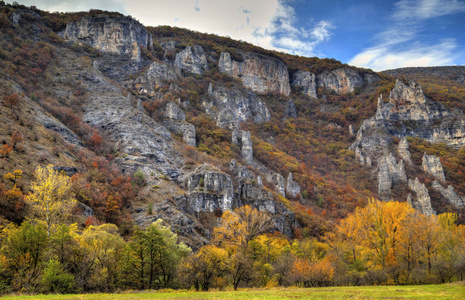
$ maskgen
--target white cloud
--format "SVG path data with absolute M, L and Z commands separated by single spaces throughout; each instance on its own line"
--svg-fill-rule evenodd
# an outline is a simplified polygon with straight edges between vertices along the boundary
M 311 32 L 312 38 L 313 36 L 317 42 L 328 40 L 331 35 L 331 31 L 333 27 L 329 22 L 325 21 L 320 21 L 313 29 Z
M 394 5 L 395 9 L 393 13 L 390 17 L 392 21 L 389 28 L 377 35 L 377 45 L 367 49 L 353 57 L 349 63 L 357 66 L 370 68 L 377 71 L 402 67 L 448 65 L 453 64 L 455 56 L 454 54 L 458 47 L 454 39 L 444 39 L 431 42 L 427 44 L 417 41 L 421 36 L 422 27 L 427 20 L 436 17 L 458 13 L 465 12 L 465 2 L 454 0 L 400 0 Z
M 355 56 L 349 63 L 358 66 L 367 66 L 377 71 L 405 67 L 428 66 L 450 65 L 453 64 L 454 58 L 453 52 L 458 48 L 454 40 L 445 40 L 436 45 L 425 47 L 418 45 L 407 50 L 401 51 L 397 51 L 387 47 L 381 47 L 371 48 Z
M 465 2 L 454 0 L 402 0 L 396 3 L 396 11 L 393 16 L 397 20 L 403 21 L 411 19 L 417 19 L 422 20 L 431 18 L 465 11 Z

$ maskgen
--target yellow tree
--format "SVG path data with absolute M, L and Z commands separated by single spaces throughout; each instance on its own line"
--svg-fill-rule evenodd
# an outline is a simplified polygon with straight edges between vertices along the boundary
M 54 170 L 52 165 L 48 165 L 46 168 L 38 167 L 35 172 L 35 179 L 32 185 L 32 191 L 26 198 L 27 203 L 30 204 L 33 217 L 39 222 L 44 224 L 47 230 L 47 235 L 50 236 L 51 230 L 58 224 L 62 223 L 69 216 L 71 209 L 75 206 L 75 201 L 70 193 L 71 181 L 67 175 L 61 174 Z
M 201 287 L 203 291 L 208 291 L 211 283 L 213 279 L 221 277 L 228 269 L 228 254 L 226 250 L 212 245 L 205 245 L 198 252 L 188 257 L 183 263 L 181 273 L 189 283 L 193 283 L 197 291 Z
M 285 252 L 290 252 L 290 246 L 289 242 L 285 237 L 263 234 L 258 236 L 249 242 L 249 248 L 253 251 L 254 257 L 258 260 L 264 261 L 267 263 L 272 263 Z
M 219 244 L 223 243 L 236 245 L 247 249 L 248 242 L 257 236 L 267 231 L 271 227 L 272 223 L 271 217 L 270 217 L 268 212 L 259 211 L 248 205 L 236 209 L 232 212 L 227 210 L 222 217 L 220 226 L 214 229 L 213 234 L 213 239 L 214 243 Z

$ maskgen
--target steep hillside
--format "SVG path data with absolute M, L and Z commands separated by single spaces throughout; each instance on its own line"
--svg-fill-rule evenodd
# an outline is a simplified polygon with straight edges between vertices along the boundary
M 134 225 L 146 226 L 159 218 L 163 219 L 193 248 L 209 243 L 210 234 L 224 212 L 248 204 L 273 216 L 272 232 L 277 231 L 289 237 L 321 236 L 357 207 L 365 205 L 369 197 L 406 201 L 425 214 L 465 210 L 465 187 L 461 166 L 465 164 L 463 152 L 465 123 L 461 106 L 461 82 L 455 82 L 457 90 L 447 91 L 445 98 L 415 83 L 405 83 L 387 75 L 345 65 L 333 59 L 306 58 L 265 50 L 249 44 L 222 37 L 168 27 L 147 28 L 130 17 L 101 11 L 70 14 L 53 14 L 22 6 L 1 5 L 0 10 L 0 39 L 1 113 L 0 137 L 3 141 L 1 164 L 1 175 L 21 169 L 24 175 L 16 184 L 22 192 L 13 202 L 5 196 L 14 185 L 7 175 L 0 187 L 1 214 L 6 220 L 21 222 L 28 210 L 21 199 L 28 192 L 34 169 L 39 165 L 51 164 L 73 176 L 73 191 L 81 206 L 76 211 L 81 226 L 103 222 L 116 223 L 123 234 L 130 234 Z

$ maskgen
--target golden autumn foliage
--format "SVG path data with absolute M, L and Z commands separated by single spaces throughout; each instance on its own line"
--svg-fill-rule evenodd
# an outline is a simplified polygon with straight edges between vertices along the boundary
M 222 276 L 226 272 L 228 265 L 228 254 L 226 250 L 212 245 L 207 245 L 203 247 L 196 253 L 188 257 L 181 267 L 181 272 L 187 282 L 192 282 L 197 291 L 201 288 L 204 292 L 209 290 L 210 285 L 214 279 Z
M 299 258 L 294 261 L 291 272 L 291 276 L 295 282 L 304 286 L 323 286 L 329 284 L 333 278 L 334 274 L 334 269 L 330 262 L 327 258 L 323 260 L 313 262 L 306 259 Z
M 420 214 L 407 204 L 393 201 L 387 202 L 382 202 L 371 199 L 365 208 L 357 208 L 355 212 L 340 222 L 335 231 L 326 235 L 325 239 L 329 247 L 329 252 L 339 259 L 354 275 L 368 277 L 372 283 L 418 283 L 437 280 L 439 278 L 443 281 L 451 281 L 453 277 L 462 272 L 459 266 L 464 262 L 464 239 L 465 225 L 456 225 L 457 215 L 453 213 L 448 213 L 430 217 Z
M 262 212 L 248 205 L 246 205 L 232 211 L 226 211 L 221 218 L 221 225 L 213 230 L 213 242 L 216 244 L 231 244 L 245 248 L 250 240 L 262 233 L 264 233 L 271 225 L 271 218 L 268 212 Z
M 31 217 L 46 226 L 48 237 L 56 225 L 64 223 L 75 203 L 74 197 L 70 194 L 71 180 L 67 175 L 61 174 L 54 170 L 52 165 L 48 165 L 46 168 L 38 167 L 35 172 L 35 179 L 31 187 L 32 191 L 26 198 L 26 202 L 31 206 Z

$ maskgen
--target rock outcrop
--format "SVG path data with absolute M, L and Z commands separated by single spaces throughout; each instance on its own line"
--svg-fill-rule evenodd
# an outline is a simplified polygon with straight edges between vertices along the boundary
M 360 76 L 359 72 L 353 69 L 346 68 L 343 68 L 330 71 L 327 70 L 317 75 L 317 86 L 329 90 L 334 90 L 338 94 L 342 94 L 354 92 L 356 88 L 362 87 L 365 83 L 364 79 Z
M 421 213 L 428 216 L 436 214 L 431 205 L 431 200 L 427 189 L 424 184 L 419 182 L 418 177 L 414 180 L 409 179 L 408 185 L 411 190 L 415 193 L 415 197 L 410 194 L 409 193 L 407 201 L 410 205 Z
M 292 76 L 291 86 L 296 86 L 301 88 L 303 94 L 313 98 L 317 98 L 317 86 L 315 74 L 308 71 L 296 71 Z
M 396 159 L 392 153 L 389 153 L 389 155 L 385 155 L 378 160 L 378 167 L 379 171 L 378 176 L 378 193 L 381 198 L 385 199 L 389 199 L 392 186 L 403 183 L 407 183 L 407 179 L 404 165 L 402 159 L 398 164 Z
M 87 123 L 100 129 L 117 147 L 119 152 L 125 155 L 115 159 L 124 172 L 133 173 L 139 168 L 149 179 L 152 175 L 167 174 L 170 179 L 175 180 L 180 175 L 179 170 L 182 164 L 182 157 L 174 148 L 171 135 L 167 129 L 146 115 L 140 109 L 133 107 L 131 99 L 122 95 L 122 91 L 102 75 L 98 69 L 94 68 L 91 81 L 86 82 L 90 95 L 86 103 L 83 120 Z
M 443 181 L 445 181 L 445 177 L 442 165 L 439 157 L 437 157 L 433 155 L 427 155 L 425 152 L 424 155 L 422 159 L 422 166 L 425 172 L 429 173 L 430 174 L 438 180 Z
M 204 49 L 198 45 L 188 46 L 182 51 L 176 54 L 175 60 L 174 64 L 177 70 L 181 71 L 182 70 L 188 73 L 198 74 L 202 74 L 204 71 L 208 70 L 208 63 L 206 55 Z
M 364 155 L 360 147 L 356 147 L 355 150 L 355 157 L 359 162 L 360 164 L 365 166 L 367 167 L 371 167 L 372 165 L 372 161 L 370 156 L 366 154 Z
M 288 70 L 286 65 L 283 61 L 270 57 L 255 53 L 246 52 L 242 54 L 242 62 L 232 60 L 231 54 L 222 51 L 218 66 L 220 71 L 241 79 L 242 83 L 253 91 L 259 93 L 280 93 L 287 96 L 291 93 Z
M 278 192 L 279 193 L 283 196 L 285 197 L 285 181 L 283 176 L 278 173 L 267 173 L 267 181 L 271 182 L 275 187 Z
M 427 98 L 424 94 L 421 85 L 414 82 L 410 81 L 408 86 L 401 81 L 397 80 L 395 87 L 390 93 L 388 103 L 384 103 L 381 97 L 378 101 L 378 107 L 376 115 L 376 120 L 403 121 L 429 121 L 440 120 L 451 115 L 448 109 L 441 105 Z
M 349 135 L 351 136 L 355 136 L 355 131 L 353 125 L 349 125 Z
M 428 98 L 424 94 L 420 85 L 410 81 L 408 85 L 398 80 L 389 97 L 389 101 L 385 104 L 381 94 L 378 100 L 378 105 L 376 114 L 371 118 L 363 122 L 358 132 L 356 141 L 352 144 L 351 149 L 359 147 L 365 151 L 372 152 L 379 152 L 383 149 L 387 149 L 393 142 L 392 136 L 400 138 L 409 136 L 422 138 L 433 143 L 445 143 L 454 146 L 461 146 L 465 145 L 465 115 L 457 111 L 452 112 L 443 105 Z
M 251 164 L 253 163 L 253 151 L 252 142 L 250 134 L 250 131 L 234 130 L 232 133 L 232 140 L 233 144 L 237 145 L 241 150 L 241 156 L 246 163 Z
M 300 195 L 301 191 L 299 184 L 297 182 L 293 181 L 293 174 L 291 173 L 290 172 L 287 179 L 286 188 L 286 194 L 289 198 L 293 198 L 293 199 Z
M 133 89 L 139 94 L 146 95 L 152 97 L 156 97 L 158 89 L 165 83 L 177 79 L 177 75 L 175 71 L 174 67 L 167 64 L 156 62 L 152 62 L 147 70 L 135 79 L 132 85 Z
M 165 108 L 165 117 L 168 119 L 163 123 L 168 129 L 176 133 L 183 133 L 183 140 L 187 145 L 191 146 L 196 147 L 196 130 L 194 125 L 189 123 L 185 121 L 185 113 L 173 102 L 169 102 Z
M 409 145 L 406 137 L 404 137 L 400 139 L 398 146 L 398 153 L 406 163 L 411 163 L 411 155 L 409 149 Z
M 217 209 L 221 209 L 223 211 L 231 210 L 233 206 L 234 191 L 232 181 L 230 176 L 209 165 L 202 165 L 191 175 L 187 178 L 186 185 L 188 192 L 187 201 L 188 206 L 185 210 L 191 213 L 194 212 L 213 212 Z
M 216 121 L 217 125 L 221 127 L 225 127 L 231 129 L 239 129 L 239 125 L 240 123 L 250 119 L 255 123 L 262 123 L 270 120 L 271 116 L 268 109 L 265 104 L 257 95 L 250 91 L 236 88 L 229 88 L 221 86 L 212 89 L 212 91 L 203 103 L 206 113 L 213 117 Z
M 97 17 L 86 16 L 76 21 L 67 23 L 65 30 L 59 33 L 62 38 L 71 41 L 86 44 L 105 53 L 115 54 L 128 56 L 136 60 L 141 60 L 141 54 L 140 45 L 151 50 L 153 42 L 151 34 L 146 29 L 143 25 L 131 18 L 127 17 L 115 17 L 106 15 L 96 16 Z
M 448 202 L 454 205 L 458 208 L 465 208 L 465 197 L 460 197 L 455 191 L 453 186 L 449 185 L 446 190 L 436 179 L 432 184 L 433 189 L 434 189 L 440 193 Z
M 173 102 L 168 102 L 165 108 L 165 116 L 172 121 L 185 121 L 185 113 L 180 109 L 178 105 L 177 105 Z

